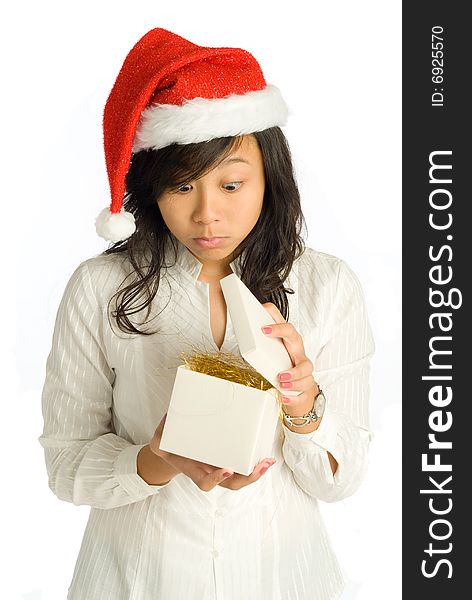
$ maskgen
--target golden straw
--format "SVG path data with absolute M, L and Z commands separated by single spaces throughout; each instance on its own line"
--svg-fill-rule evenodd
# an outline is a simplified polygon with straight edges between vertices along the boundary
M 182 352 L 180 356 L 185 365 L 188 369 L 258 389 L 265 391 L 275 387 L 257 371 L 241 356 L 223 352 L 209 352 L 198 350 L 193 354 L 186 352 Z M 276 395 L 280 411 L 279 417 L 282 418 L 281 397 L 281 393 L 278 390 Z

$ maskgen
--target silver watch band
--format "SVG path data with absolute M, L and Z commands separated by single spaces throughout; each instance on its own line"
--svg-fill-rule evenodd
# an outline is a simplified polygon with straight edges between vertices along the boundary
M 318 397 L 322 392 L 321 388 L 319 388 L 319 393 L 315 396 L 312 408 L 308 413 L 302 416 L 293 416 L 287 415 L 283 410 L 283 418 L 285 423 L 293 427 L 303 427 L 319 420 L 322 417 L 316 413 L 315 409 L 316 401 Z M 303 419 L 303 423 L 296 423 L 293 421 L 299 421 Z

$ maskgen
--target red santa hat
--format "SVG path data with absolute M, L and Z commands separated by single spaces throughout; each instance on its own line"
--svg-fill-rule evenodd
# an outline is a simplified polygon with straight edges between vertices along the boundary
M 288 108 L 277 87 L 267 84 L 259 64 L 251 54 L 243 49 L 199 46 L 165 29 L 155 28 L 144 35 L 128 53 L 105 105 L 103 121 L 105 158 L 111 193 L 111 204 L 100 212 L 95 223 L 97 234 L 106 240 L 115 242 L 126 239 L 136 230 L 134 215 L 122 208 L 125 190 L 125 180 L 132 154 L 147 149 L 159 149 L 175 143 L 184 144 L 207 141 L 213 138 L 246 134 L 286 124 Z

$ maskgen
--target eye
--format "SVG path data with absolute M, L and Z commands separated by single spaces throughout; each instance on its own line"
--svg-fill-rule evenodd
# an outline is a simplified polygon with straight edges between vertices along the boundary
M 174 189 L 179 192 L 185 193 L 189 191 L 190 191 L 191 185 L 187 183 L 183 183 L 176 186 Z
M 242 182 L 240 181 L 234 181 L 236 182 L 232 182 L 225 184 L 225 186 L 224 186 L 227 191 L 234 191 L 238 189 L 242 184 Z M 230 188 L 226 187 L 227 186 L 231 186 Z

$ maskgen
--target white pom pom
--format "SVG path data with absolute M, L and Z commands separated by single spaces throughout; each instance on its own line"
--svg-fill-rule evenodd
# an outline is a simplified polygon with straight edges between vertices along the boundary
M 95 227 L 98 235 L 107 241 L 116 242 L 124 240 L 131 236 L 135 232 L 136 228 L 134 214 L 125 211 L 122 207 L 120 213 L 111 213 L 110 208 L 106 207 L 100 212 L 95 221 Z

